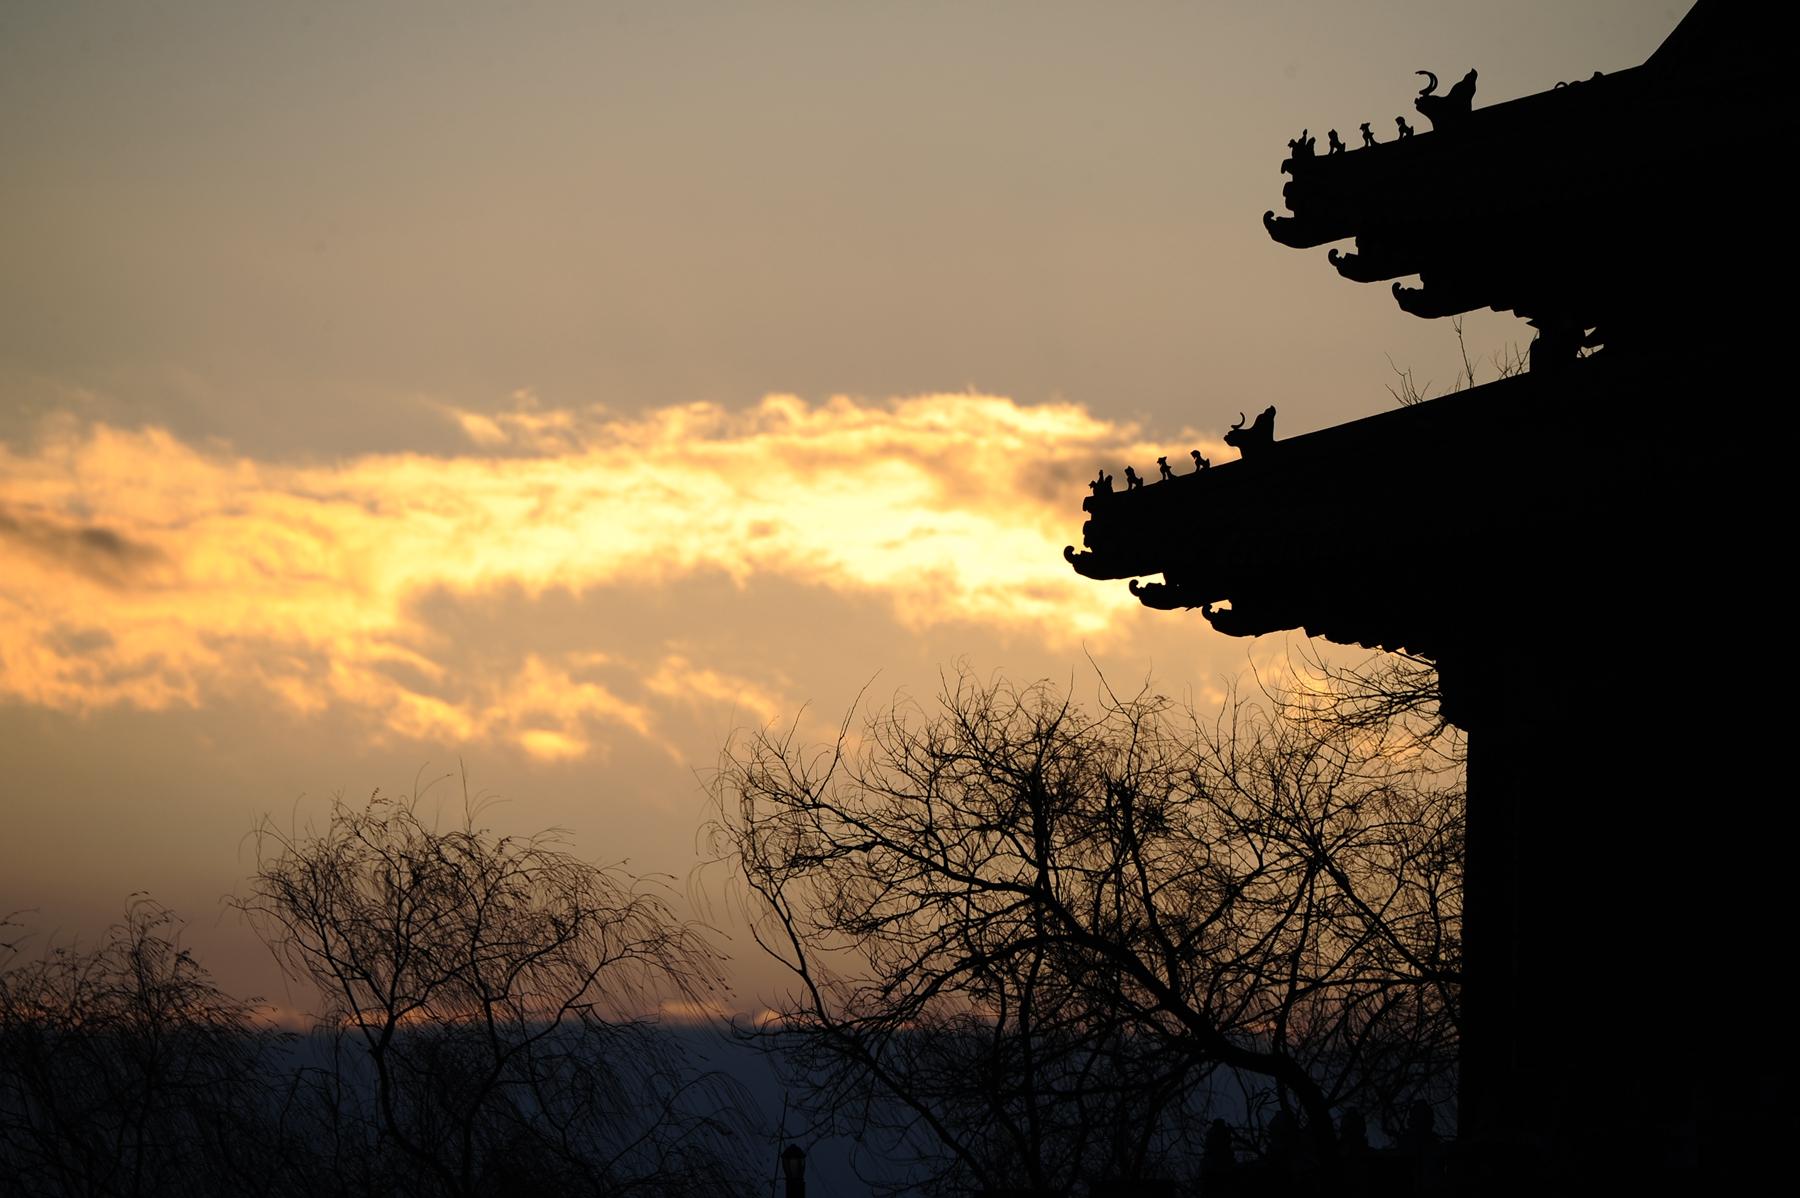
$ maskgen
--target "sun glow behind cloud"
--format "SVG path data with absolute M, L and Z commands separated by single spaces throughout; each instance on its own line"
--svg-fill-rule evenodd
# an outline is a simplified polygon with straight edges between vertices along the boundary
M 728 700 L 759 721 L 776 717 L 790 700 L 763 682 L 695 662 L 677 645 L 598 646 L 605 652 L 521 653 L 471 669 L 419 609 L 425 595 L 660 587 L 678 605 L 685 580 L 720 573 L 741 585 L 770 576 L 878 605 L 907 630 L 960 622 L 1029 635 L 1055 647 L 1105 639 L 1132 602 L 1120 587 L 1097 586 L 1067 571 L 1059 550 L 1078 535 L 1082 484 L 1097 463 L 1148 462 L 1175 447 L 1143 444 L 1138 428 L 1098 420 L 1074 405 L 1023 405 L 988 395 L 933 395 L 880 404 L 774 396 L 745 411 L 695 404 L 618 418 L 602 410 L 548 408 L 521 392 L 511 410 L 491 414 L 445 409 L 471 442 L 465 455 L 386 454 L 311 464 L 253 460 L 218 446 L 188 444 L 158 428 L 131 430 L 64 417 L 45 426 L 31 449 L 0 449 L 0 696 L 58 709 L 199 707 L 257 691 L 302 714 L 342 705 L 377 716 L 374 725 L 401 736 L 504 740 L 545 761 L 584 756 L 600 727 L 673 749 L 659 730 L 662 713 L 702 699 Z M 1180 446 L 1217 447 L 1185 433 Z

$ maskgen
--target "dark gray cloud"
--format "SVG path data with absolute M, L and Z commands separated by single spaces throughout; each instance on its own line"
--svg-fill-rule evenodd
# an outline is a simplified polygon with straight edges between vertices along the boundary
M 72 524 L 0 507 L 0 540 L 43 561 L 78 573 L 91 580 L 110 587 L 121 588 L 143 582 L 157 568 L 167 564 L 167 556 L 157 547 L 130 539 L 111 528 L 96 524 Z

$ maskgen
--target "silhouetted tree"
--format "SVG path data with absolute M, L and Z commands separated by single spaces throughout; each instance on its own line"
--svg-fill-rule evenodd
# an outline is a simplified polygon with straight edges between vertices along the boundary
M 562 852 L 554 836 L 501 837 L 472 823 L 440 831 L 419 818 L 417 800 L 375 797 L 364 807 L 336 801 L 323 828 L 302 832 L 260 829 L 258 870 L 240 903 L 292 977 L 312 982 L 324 997 L 323 1028 L 349 1040 L 336 1046 L 336 1064 L 309 1074 L 316 1139 L 365 1136 L 343 1153 L 369 1171 L 357 1188 L 414 1194 L 559 1193 L 738 1193 L 756 1172 L 742 1164 L 732 1141 L 736 1097 L 720 1077 L 694 1075 L 673 1042 L 648 1019 L 665 999 L 704 1004 L 718 982 L 716 958 L 700 935 L 640 882 Z
M 1419 756 L 1436 766 L 1459 770 L 1466 765 L 1467 743 L 1463 731 L 1448 722 L 1443 710 L 1443 692 L 1438 668 L 1428 660 L 1403 653 L 1380 653 L 1350 664 L 1321 652 L 1309 639 L 1300 646 L 1297 664 L 1291 661 L 1287 679 L 1264 684 L 1270 698 L 1284 717 L 1313 725 L 1324 735 L 1342 738 L 1380 736 L 1392 752 Z
M 1402 406 L 1416 405 L 1430 399 L 1430 382 L 1421 387 L 1416 381 L 1410 368 L 1403 370 L 1390 360 L 1389 364 L 1397 380 L 1386 388 L 1395 401 Z M 1530 367 L 1530 346 L 1522 350 L 1513 342 L 1488 357 L 1497 381 L 1526 373 Z M 1446 394 L 1452 394 L 1476 385 L 1477 368 L 1469 352 L 1465 337 L 1463 316 L 1451 317 L 1451 325 L 1456 336 L 1462 365 Z M 1586 356 L 1592 351 L 1582 348 L 1579 356 Z
M 1301 1124 L 1310 1167 L 1332 1168 L 1334 1111 L 1364 1109 L 1397 1131 L 1412 1100 L 1449 1101 L 1456 1039 L 1462 809 L 1459 772 L 1384 726 L 1317 718 L 1295 702 L 1274 715 L 1237 701 L 1208 721 L 1154 696 L 1104 700 L 1090 713 L 1044 684 L 1023 688 L 958 676 L 946 682 L 934 713 L 902 700 L 826 747 L 806 748 L 790 732 L 762 732 L 728 745 L 716 782 L 718 848 L 747 886 L 758 942 L 791 971 L 795 986 L 762 1031 L 793 1054 L 794 1078 L 854 1133 L 931 1160 L 938 1181 L 1063 1191 L 1075 1182 L 1198 1172 L 1208 1087 L 1239 1083 Z
M 31 958 L 16 937 L 0 948 L 0 1191 L 28 1195 L 127 1195 L 264 1194 L 281 1191 L 282 1171 L 270 1166 L 283 1155 L 270 1139 L 273 1126 L 272 1051 L 280 1038 L 255 1018 L 253 1004 L 227 996 L 178 941 L 178 922 L 169 910 L 143 896 L 133 896 L 123 921 L 108 930 L 95 948 L 57 947 Z

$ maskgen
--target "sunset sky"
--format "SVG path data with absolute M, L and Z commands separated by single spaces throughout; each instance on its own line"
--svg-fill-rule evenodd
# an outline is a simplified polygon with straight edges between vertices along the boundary
M 1478 106 L 1643 62 L 1687 8 L 1656 2 L 730 4 L 614 3 L 94 4 L 21 0 L 0 10 L 0 913 L 24 908 L 42 940 L 93 935 L 144 890 L 190 918 L 189 941 L 228 988 L 296 1002 L 223 899 L 252 867 L 252 825 L 317 816 L 332 793 L 398 792 L 464 766 L 499 828 L 565 827 L 583 856 L 673 876 L 676 891 L 717 891 L 716 876 L 693 879 L 708 770 L 732 731 L 793 719 L 824 737 L 861 693 L 929 697 L 946 668 L 1059 680 L 1091 700 L 1100 679 L 1216 703 L 1231 678 L 1284 662 L 1298 641 L 1225 639 L 1194 615 L 1146 611 L 1119 585 L 1082 580 L 1063 563 L 1094 468 L 1236 456 L 1218 438 L 1239 412 L 1277 405 L 1281 437 L 1388 409 L 1396 364 L 1440 393 L 1462 368 L 1454 334 L 1265 236 L 1287 138 L 1370 122 L 1385 141 L 1428 67 L 1448 77 L 1479 68 Z M 1531 331 L 1488 312 L 1466 322 L 1478 364 Z M 773 977 L 730 940 L 743 1010 Z M 431 792 L 455 818 L 460 782 Z M 1371 538 L 1400 535 L 1370 512 Z

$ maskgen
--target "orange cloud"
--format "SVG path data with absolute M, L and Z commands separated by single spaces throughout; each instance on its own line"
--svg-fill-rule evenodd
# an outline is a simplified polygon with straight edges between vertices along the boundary
M 303 713 L 341 704 L 376 714 L 386 731 L 415 738 L 502 739 L 545 761 L 582 756 L 603 726 L 660 744 L 659 711 L 713 701 L 768 720 L 792 705 L 775 687 L 694 665 L 677 646 L 639 646 L 625 663 L 642 693 L 633 699 L 592 676 L 593 655 L 527 656 L 469 678 L 449 669 L 439 638 L 419 620 L 416 601 L 426 593 L 477 594 L 499 587 L 587 589 L 626 582 L 672 585 L 699 571 L 719 571 L 740 582 L 768 575 L 871 600 L 909 629 L 956 621 L 1026 632 L 1056 645 L 1104 637 L 1133 602 L 1121 588 L 1095 586 L 1066 570 L 1059 551 L 1078 536 L 1084 482 L 1098 463 L 1149 462 L 1175 446 L 1150 446 L 1135 427 L 1098 420 L 1076 405 L 1021 405 L 1000 397 L 937 394 L 883 404 L 773 396 L 744 411 L 697 403 L 622 418 L 600 410 L 547 409 L 525 392 L 508 412 L 445 411 L 472 443 L 465 456 L 370 455 L 324 465 L 261 461 L 187 443 L 158 428 L 131 430 L 67 419 L 47 424 L 31 450 L 0 448 L 0 697 L 68 710 L 199 705 L 248 685 Z M 1179 445 L 1217 446 L 1185 433 Z

